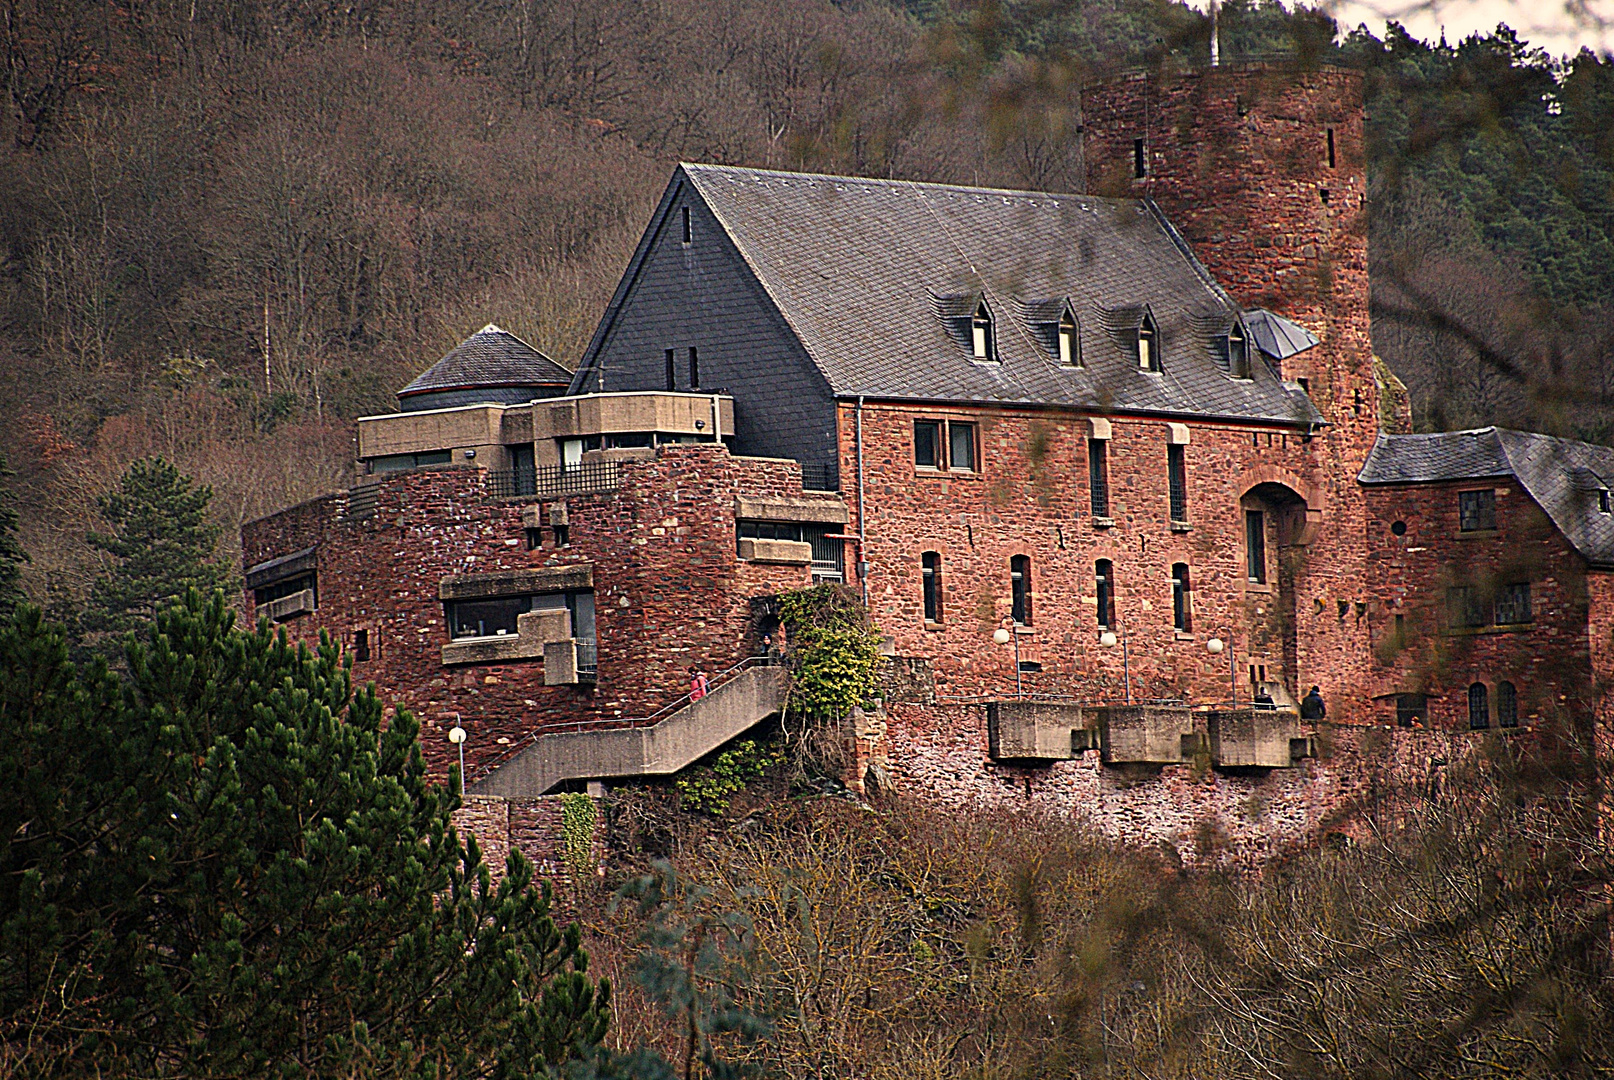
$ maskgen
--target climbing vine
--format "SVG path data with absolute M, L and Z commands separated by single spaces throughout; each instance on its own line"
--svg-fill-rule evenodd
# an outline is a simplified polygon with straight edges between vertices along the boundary
M 880 652 L 880 637 L 855 593 L 841 585 L 824 584 L 780 595 L 780 617 L 788 635 L 793 670 L 792 709 L 811 717 L 840 719 L 854 707 L 867 704 L 875 693 Z
M 586 793 L 573 792 L 561 794 L 561 828 L 563 843 L 563 856 L 574 884 L 580 884 L 594 872 L 593 848 L 598 816 L 595 800 Z
M 727 811 L 732 797 L 748 783 L 785 760 L 781 749 L 764 745 L 754 740 L 742 740 L 716 756 L 709 765 L 700 765 L 683 771 L 675 781 L 682 807 L 717 817 Z

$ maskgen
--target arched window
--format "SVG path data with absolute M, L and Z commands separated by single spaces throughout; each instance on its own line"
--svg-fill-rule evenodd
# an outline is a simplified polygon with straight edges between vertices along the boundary
M 972 356 L 978 361 L 989 361 L 994 359 L 995 355 L 993 337 L 993 326 L 990 312 L 984 300 L 978 304 L 971 322 L 972 339 Z
M 1227 348 L 1230 374 L 1236 378 L 1250 378 L 1250 372 L 1248 340 L 1241 324 L 1235 321 L 1227 336 Z
M 1114 576 L 1113 565 L 1110 560 L 1098 560 L 1095 564 L 1097 623 L 1102 630 L 1115 627 L 1114 588 Z
M 1189 565 L 1182 563 L 1172 565 L 1174 629 L 1186 633 L 1191 631 L 1191 589 Z
M 1012 599 L 1012 620 L 1018 625 L 1027 626 L 1031 625 L 1032 614 L 1031 605 L 1031 562 L 1028 555 L 1015 555 L 1010 560 Z
M 1082 365 L 1078 325 L 1074 313 L 1067 304 L 1061 315 L 1057 330 L 1059 361 L 1062 366 L 1078 367 Z
M 1518 700 L 1516 686 L 1510 681 L 1503 680 L 1497 684 L 1497 719 L 1500 727 L 1509 728 L 1518 727 Z
M 1468 708 L 1470 729 L 1475 730 L 1489 728 L 1489 708 L 1487 687 L 1482 682 L 1474 682 L 1468 689 Z
M 1137 331 L 1137 357 L 1139 369 L 1147 371 L 1160 371 L 1159 343 L 1157 327 L 1151 314 L 1145 313 Z
M 929 623 L 940 623 L 942 619 L 941 558 L 939 552 L 929 551 L 922 554 L 922 582 L 924 613 L 924 620 Z

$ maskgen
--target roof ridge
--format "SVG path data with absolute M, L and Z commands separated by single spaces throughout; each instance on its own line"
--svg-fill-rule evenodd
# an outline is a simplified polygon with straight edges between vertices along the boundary
M 943 183 L 939 182 L 798 171 L 688 162 L 680 162 L 679 167 L 690 173 L 733 174 L 806 180 L 878 185 L 888 187 L 937 190 L 986 195 L 1089 200 L 1097 203 L 1143 205 L 1144 198 L 1103 196 L 1080 192 L 1065 192 Z

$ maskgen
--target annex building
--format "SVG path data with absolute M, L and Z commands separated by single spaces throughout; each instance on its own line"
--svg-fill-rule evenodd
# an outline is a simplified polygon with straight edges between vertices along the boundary
M 1087 194 L 1011 191 L 686 164 L 675 172 L 575 372 L 493 325 L 474 335 L 400 392 L 400 412 L 362 419 L 353 486 L 249 524 L 242 530 L 249 619 L 264 614 L 302 638 L 329 631 L 386 699 L 418 713 L 434 770 L 458 760 L 445 734 L 460 726 L 476 828 L 495 842 L 541 844 L 554 791 L 676 771 L 780 712 L 788 676 L 764 658 L 780 591 L 832 580 L 858 591 L 887 639 L 882 705 L 848 719 L 854 784 L 890 784 L 951 801 L 1043 804 L 1128 839 L 1169 842 L 1191 858 L 1230 848 L 1253 858 L 1343 827 L 1387 778 L 1419 780 L 1471 740 L 1531 730 L 1596 710 L 1614 636 L 1614 451 L 1512 431 L 1408 435 L 1406 392 L 1373 356 L 1369 324 L 1361 83 L 1357 73 L 1252 67 L 1104 82 L 1081 92 Z M 1301 699 L 1317 685 L 1327 717 L 1302 719 Z M 712 693 L 689 700 L 691 668 L 711 676 Z

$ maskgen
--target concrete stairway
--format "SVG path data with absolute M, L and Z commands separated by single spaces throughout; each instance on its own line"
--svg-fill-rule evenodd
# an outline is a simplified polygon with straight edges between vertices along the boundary
M 782 709 L 790 680 L 782 667 L 756 666 L 742 670 L 698 701 L 688 703 L 648 726 L 553 732 L 538 736 L 532 744 L 468 787 L 470 794 L 523 798 L 541 795 L 568 780 L 672 774 L 683 768 Z

